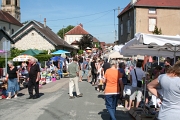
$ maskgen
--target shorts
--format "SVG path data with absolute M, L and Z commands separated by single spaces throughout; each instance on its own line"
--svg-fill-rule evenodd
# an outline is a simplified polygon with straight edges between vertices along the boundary
M 89 70 L 82 70 L 82 78 L 85 74 L 88 78 L 89 74 Z
M 132 87 L 131 91 L 130 100 L 135 100 L 135 96 L 137 100 L 139 102 L 140 102 L 142 97 L 142 88 L 136 87 Z

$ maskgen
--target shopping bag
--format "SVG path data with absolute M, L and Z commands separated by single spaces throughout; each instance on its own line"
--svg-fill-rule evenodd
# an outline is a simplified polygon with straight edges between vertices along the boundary
M 123 92 L 123 96 L 130 95 L 131 95 L 131 92 L 132 86 L 128 85 L 125 85 L 124 88 Z

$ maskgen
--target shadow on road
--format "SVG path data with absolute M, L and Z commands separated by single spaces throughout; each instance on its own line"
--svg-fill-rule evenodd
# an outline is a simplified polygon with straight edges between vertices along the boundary
M 39 97 L 43 96 L 45 94 L 43 93 L 39 93 Z
M 97 98 L 100 98 L 104 99 L 106 97 L 102 94 L 101 94 L 97 96 L 99 97 Z
M 134 120 L 130 115 L 128 111 L 118 110 L 116 110 L 116 119 L 119 120 Z M 102 120 L 110 120 L 110 116 L 107 110 L 108 109 L 103 109 L 102 111 L 97 114 L 101 115 Z

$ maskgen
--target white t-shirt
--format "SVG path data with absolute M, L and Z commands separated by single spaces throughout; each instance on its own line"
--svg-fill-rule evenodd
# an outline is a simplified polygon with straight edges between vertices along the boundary
M 137 76 L 138 81 L 142 81 L 142 80 L 145 76 L 145 72 L 140 68 L 136 67 L 138 68 L 135 68 Z M 130 73 L 130 74 L 132 77 L 132 87 L 137 87 L 137 82 L 134 70 L 133 68 Z

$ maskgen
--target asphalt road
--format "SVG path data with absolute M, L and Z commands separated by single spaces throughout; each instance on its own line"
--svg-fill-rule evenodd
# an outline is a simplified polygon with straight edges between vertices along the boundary
M 20 91 L 20 97 L 16 99 L 6 100 L 0 100 L 0 120 L 109 120 L 109 115 L 106 109 L 104 104 L 105 102 L 103 98 L 103 93 L 97 92 L 93 86 L 87 82 L 86 81 L 82 82 L 79 83 L 79 87 L 84 96 L 80 98 L 70 99 L 69 100 L 68 89 L 68 78 L 64 78 L 59 81 L 57 81 L 51 84 L 50 82 L 48 86 L 48 84 L 41 89 L 40 88 L 41 96 L 39 99 L 33 99 L 27 100 L 28 95 L 27 93 L 27 89 Z M 128 112 L 126 111 L 122 108 L 117 108 L 117 112 L 116 114 L 117 120 L 132 120 L 132 119 Z

